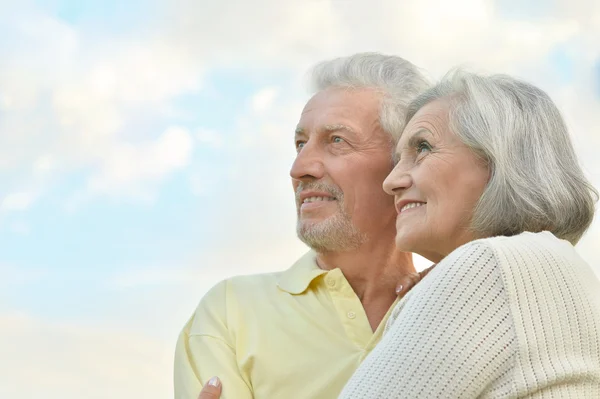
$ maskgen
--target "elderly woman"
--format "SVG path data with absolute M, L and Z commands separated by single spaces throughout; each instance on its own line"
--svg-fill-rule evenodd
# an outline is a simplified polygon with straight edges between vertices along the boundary
M 387 326 L 386 335 L 349 381 L 340 398 L 600 398 L 600 282 L 574 247 L 592 221 L 597 193 L 582 174 L 560 113 L 545 92 L 531 85 L 506 76 L 484 77 L 457 71 L 412 102 L 408 116 L 410 120 L 397 145 L 396 166 L 383 184 L 386 192 L 394 196 L 398 213 L 396 244 L 400 250 L 417 253 L 438 264 L 397 306 Z

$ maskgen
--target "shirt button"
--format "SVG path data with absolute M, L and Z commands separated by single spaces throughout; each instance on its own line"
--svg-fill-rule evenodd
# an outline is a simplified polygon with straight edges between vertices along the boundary
M 328 278 L 327 283 L 330 287 L 334 287 L 336 284 L 335 280 L 331 279 L 329 279 Z
M 352 311 L 350 311 L 347 313 L 347 317 L 351 319 L 354 319 L 356 317 L 356 313 Z

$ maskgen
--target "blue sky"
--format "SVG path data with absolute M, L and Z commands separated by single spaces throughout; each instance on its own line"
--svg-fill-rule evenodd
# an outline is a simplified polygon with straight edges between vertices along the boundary
M 334 1 L 244 1 L 212 2 L 187 0 L 136 2 L 96 1 L 50 1 L 0 2 L 0 237 L 0 389 L 0 396 L 19 399 L 42 395 L 49 398 L 165 398 L 171 394 L 171 360 L 176 335 L 206 290 L 222 278 L 236 274 L 286 269 L 305 249 L 294 236 L 295 209 L 288 173 L 294 154 L 292 135 L 298 116 L 309 95 L 304 83 L 306 68 L 323 59 L 360 51 L 379 51 L 401 55 L 438 77 L 453 66 L 466 64 L 477 70 L 515 74 L 547 90 L 564 113 L 585 169 L 596 186 L 600 186 L 600 166 L 596 149 L 600 147 L 600 4 L 593 0 L 510 3 L 474 0 L 402 2 Z M 578 248 L 600 276 L 600 224 L 597 220 Z M 419 268 L 428 263 L 418 258 Z

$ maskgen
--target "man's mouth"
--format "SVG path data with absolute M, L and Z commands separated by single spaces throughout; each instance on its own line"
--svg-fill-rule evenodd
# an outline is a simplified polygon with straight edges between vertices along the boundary
M 334 201 L 337 199 L 334 197 L 320 197 L 314 196 L 316 197 L 310 197 L 306 198 L 303 200 L 303 204 L 306 203 L 310 203 L 322 201 L 328 202 L 326 201 Z

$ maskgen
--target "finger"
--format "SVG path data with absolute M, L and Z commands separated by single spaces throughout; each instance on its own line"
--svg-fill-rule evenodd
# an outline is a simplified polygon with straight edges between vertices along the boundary
M 422 279 L 437 265 L 435 264 L 434 264 L 429 267 L 425 269 L 420 272 L 419 271 L 420 279 Z
M 198 398 L 199 399 L 220 399 L 221 393 L 222 385 L 218 377 L 214 376 L 204 386 Z
M 421 277 L 418 273 L 410 273 L 403 276 L 398 283 L 396 287 L 396 294 L 401 297 L 402 297 L 411 290 L 410 289 L 420 281 Z

